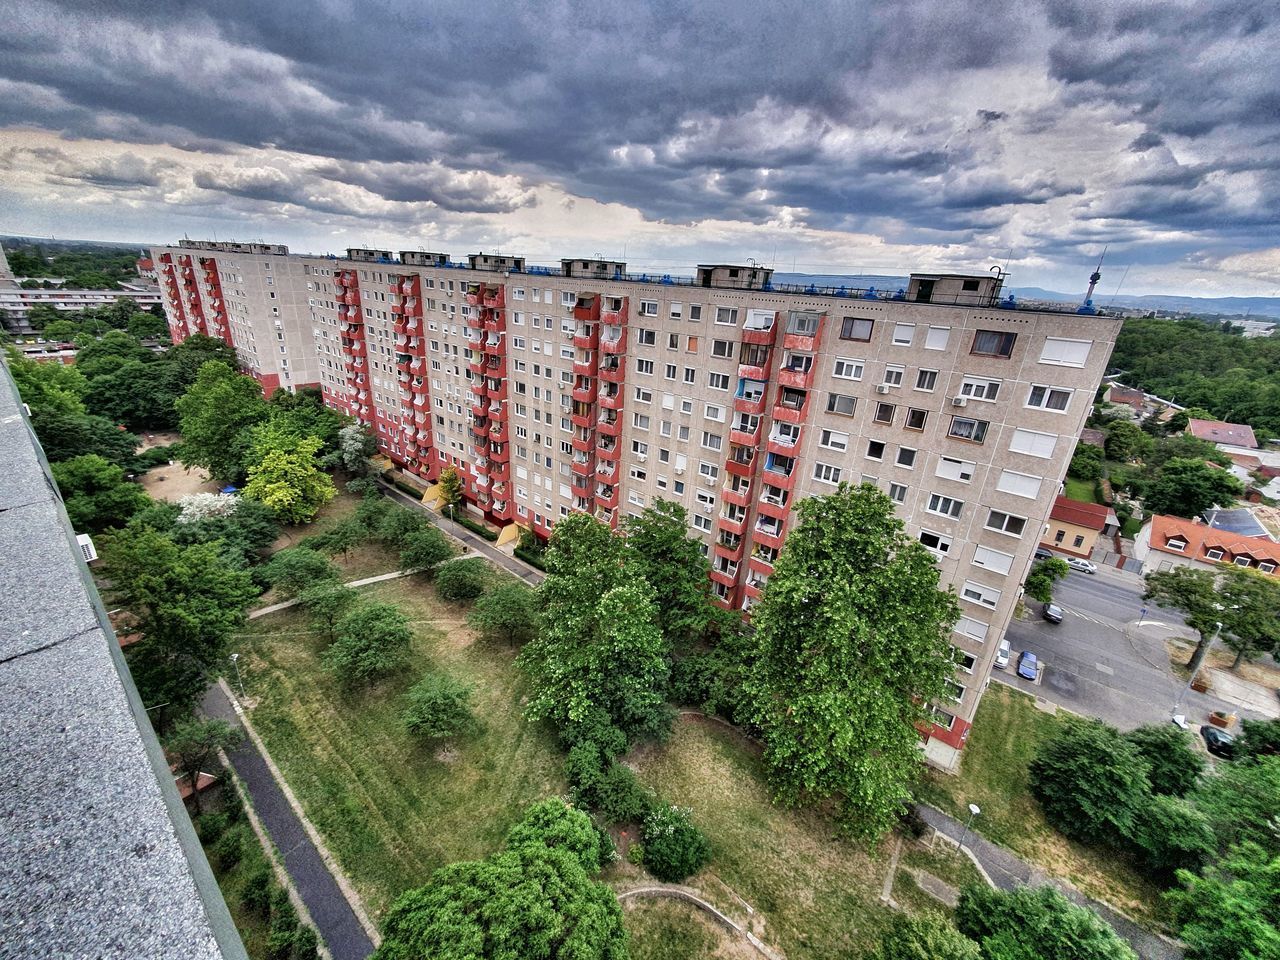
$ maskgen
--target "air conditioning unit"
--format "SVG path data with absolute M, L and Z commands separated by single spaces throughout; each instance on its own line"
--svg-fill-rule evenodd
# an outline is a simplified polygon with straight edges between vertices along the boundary
M 702 503 L 701 506 L 702 512 L 709 514 L 714 511 L 714 504 L 708 503 Z
M 886 395 L 890 393 L 890 385 L 884 383 L 877 385 L 876 390 L 877 394 Z
M 965 396 L 956 396 L 951 399 L 951 405 L 954 407 L 958 407 L 962 408 L 967 406 L 968 400 L 969 398 Z
M 76 537 L 77 543 L 81 549 L 83 558 L 86 563 L 92 562 L 98 558 L 97 551 L 89 534 L 78 534 Z
M 642 463 L 647 461 L 647 454 L 636 454 L 636 460 Z
M 677 475 L 683 475 L 686 469 L 682 467 L 678 467 L 673 471 Z
M 699 480 L 705 485 L 709 487 L 714 487 L 716 483 L 716 480 L 710 476 L 702 475 Z

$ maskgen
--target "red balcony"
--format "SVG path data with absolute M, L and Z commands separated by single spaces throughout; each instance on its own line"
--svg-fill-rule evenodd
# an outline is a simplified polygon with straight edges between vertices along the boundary
M 478 329 L 468 328 L 467 339 L 467 346 L 474 352 L 478 353 L 482 352 L 485 339 L 485 335 L 482 329 Z
M 760 382 L 766 382 L 769 378 L 769 372 L 767 367 L 753 365 L 751 364 L 740 364 L 738 368 L 738 377 Z
M 585 460 L 574 459 L 571 463 L 571 471 L 578 476 L 589 477 L 593 474 L 593 466 L 592 462 L 589 458 Z
M 500 315 L 487 311 L 483 319 L 483 328 L 489 333 L 501 333 L 504 329 L 504 323 Z
M 722 557 L 732 562 L 739 562 L 743 555 L 745 548 L 745 540 L 740 538 L 735 546 L 731 547 L 718 541 L 713 545 L 714 555 L 717 557 Z
M 511 473 L 509 461 L 499 461 L 491 464 L 490 475 L 490 479 L 495 485 L 501 482 L 510 482 Z
M 587 377 L 594 377 L 597 371 L 595 355 L 593 354 L 586 359 L 575 359 L 572 370 L 576 376 Z
M 486 387 L 486 393 L 491 402 L 496 401 L 502 401 L 507 399 L 507 384 L 505 379 L 497 380 L 495 384 L 494 378 L 487 378 Z
M 601 442 L 596 446 L 596 454 L 598 458 L 610 461 L 615 461 L 619 458 L 621 444 L 614 442 L 606 444 L 604 440 L 608 438 L 601 438 Z
M 477 477 L 483 477 L 488 478 L 490 471 L 490 466 L 489 461 L 485 458 L 479 458 L 471 465 Z
M 411 376 L 411 368 L 414 360 L 408 354 L 401 354 L 397 356 L 396 365 L 398 372 L 403 375 L 402 381 L 407 382 L 406 378 Z
M 584 412 L 579 412 L 575 409 L 570 415 L 571 422 L 574 426 L 583 430 L 589 430 L 593 428 L 594 424 L 594 417 L 589 408 Z
M 745 327 L 742 332 L 742 342 L 751 344 L 768 345 L 774 343 L 777 329 L 781 324 L 780 320 L 776 315 L 774 323 L 766 329 L 760 329 Z
M 573 340 L 575 347 L 585 350 L 596 350 L 599 341 L 598 334 L 598 327 L 591 325 L 584 330 L 580 329 L 575 333 Z
M 509 429 L 505 420 L 493 424 L 489 430 L 489 440 L 494 443 L 506 444 L 509 440 Z
M 485 307 L 496 310 L 502 309 L 505 305 L 504 292 L 501 286 L 486 287 L 484 292 L 483 301 Z
M 509 463 L 510 459 L 510 445 L 506 443 L 500 445 L 496 445 L 491 441 L 490 453 L 489 454 L 490 459 L 496 463 Z
M 586 453 L 590 453 L 594 448 L 595 442 L 591 435 L 582 436 L 575 432 L 571 439 L 571 445 L 573 449 Z
M 785 521 L 788 515 L 790 508 L 786 505 L 771 501 L 766 498 L 761 498 L 757 504 L 757 514 L 772 517 L 781 521 Z
M 341 301 L 349 306 L 359 306 L 361 299 L 358 289 L 350 289 L 342 296 Z
M 754 447 L 759 443 L 761 432 L 760 424 L 757 424 L 755 430 L 750 432 L 736 428 L 731 429 L 729 437 L 731 443 L 749 447 Z
M 771 437 L 766 445 L 767 452 L 789 457 L 796 457 L 799 448 L 799 444 L 795 442 L 790 443 L 777 439 Z
M 627 321 L 628 311 L 628 302 L 629 298 L 624 298 L 622 304 L 621 309 L 616 311 L 606 310 L 602 311 L 600 317 L 601 322 L 606 325 L 621 326 L 625 326 Z
M 725 468 L 729 473 L 739 477 L 750 478 L 754 471 L 754 464 L 750 461 L 743 461 L 730 458 L 725 464 Z
M 814 378 L 814 369 L 812 365 L 808 371 L 783 367 L 779 370 L 776 379 L 780 385 L 799 389 L 810 389 Z
M 740 518 L 736 520 L 724 515 L 719 518 L 719 529 L 723 532 L 727 532 L 741 537 L 745 532 L 747 519 L 745 511 Z
M 613 420 L 600 419 L 596 425 L 597 432 L 604 436 L 616 437 L 620 436 L 622 425 L 620 418 L 615 417 Z
M 762 589 L 751 582 L 751 581 L 744 582 L 744 595 L 754 600 L 759 600 L 762 596 Z
M 775 403 L 772 413 L 773 419 L 795 424 L 802 424 L 807 418 L 807 412 L 810 405 L 810 400 L 806 397 L 805 401 L 799 405 L 781 402 Z
M 735 490 L 732 486 L 725 486 L 722 490 L 721 496 L 724 502 L 744 507 L 748 506 L 750 499 L 750 490 L 748 485 Z
M 763 546 L 781 549 L 785 535 L 785 531 L 781 525 L 772 528 L 772 533 L 768 528 L 753 529 L 752 536 L 753 542 Z
M 367 352 L 365 344 L 362 340 L 355 340 L 344 344 L 344 350 L 352 357 L 357 357 L 361 358 L 365 357 Z
M 736 571 L 732 574 L 713 569 L 710 572 L 710 578 L 714 581 L 722 584 L 727 587 L 732 587 L 736 585 Z
M 486 355 L 491 357 L 502 358 L 506 357 L 506 338 L 502 336 L 495 337 L 491 336 L 486 339 L 483 348 Z
M 612 509 L 617 508 L 619 501 L 619 490 L 617 486 L 608 487 L 609 493 L 601 493 L 598 488 L 595 497 L 595 503 L 597 508 Z
M 466 301 L 469 305 L 478 306 L 481 304 L 484 289 L 482 284 L 469 284 L 466 293 Z
M 609 462 L 603 461 L 597 465 L 595 472 L 595 476 L 598 482 L 617 485 L 620 474 L 620 464 L 616 461 Z
M 774 565 L 762 557 L 753 552 L 749 559 L 748 566 L 751 571 L 766 575 L 772 573 Z
M 621 410 L 623 403 L 623 395 L 620 389 L 611 394 L 603 391 L 599 395 L 598 401 L 599 405 L 602 409 L 613 410 Z
M 793 467 L 789 476 L 779 470 L 770 468 L 766 465 L 761 475 L 764 483 L 773 485 L 787 491 L 792 491 L 799 468 Z
M 495 520 L 502 520 L 509 521 L 513 519 L 513 506 L 510 500 L 500 501 L 495 500 L 491 515 Z
M 415 411 L 419 411 L 428 409 L 430 404 L 430 398 L 426 393 L 414 394 L 412 402 L 412 406 Z
M 575 320 L 586 322 L 593 322 L 598 320 L 600 315 L 600 298 L 597 296 L 593 296 L 584 304 L 582 298 L 577 301 L 573 309 L 573 316 Z
M 598 372 L 600 379 L 610 383 L 620 384 L 624 382 L 625 378 L 625 366 L 620 364 L 616 367 L 611 369 L 602 367 Z
M 621 332 L 616 339 L 603 339 L 601 342 L 601 348 L 605 354 L 613 355 L 625 353 L 627 340 L 626 333 L 626 329 L 622 328 Z

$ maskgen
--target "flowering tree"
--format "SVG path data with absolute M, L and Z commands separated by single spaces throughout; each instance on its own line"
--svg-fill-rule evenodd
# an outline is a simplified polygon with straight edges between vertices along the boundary
M 182 498 L 177 502 L 182 511 L 175 522 L 185 524 L 195 523 L 206 519 L 228 517 L 236 511 L 239 501 L 238 496 L 207 493 L 196 493 Z

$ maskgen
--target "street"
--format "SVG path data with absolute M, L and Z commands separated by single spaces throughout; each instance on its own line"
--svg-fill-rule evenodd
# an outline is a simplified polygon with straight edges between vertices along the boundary
M 1055 601 L 1067 614 L 1061 624 L 1052 624 L 1040 617 L 1040 603 L 1028 602 L 1031 619 L 1012 621 L 1006 635 L 1011 644 L 1012 658 L 1008 670 L 993 670 L 993 678 L 1085 716 L 1096 716 L 1124 730 L 1145 724 L 1170 722 L 1175 701 L 1186 684 L 1171 672 L 1163 641 L 1174 634 L 1194 638 L 1179 612 L 1143 604 L 1141 579 L 1134 575 L 1103 567 L 1094 575 L 1073 571 L 1054 586 Z M 1224 709 L 1249 717 L 1250 712 L 1211 695 L 1187 691 L 1180 710 L 1192 725 L 1204 722 L 1209 710 Z M 1024 650 L 1034 653 L 1043 665 L 1038 684 L 1016 677 L 1017 655 Z

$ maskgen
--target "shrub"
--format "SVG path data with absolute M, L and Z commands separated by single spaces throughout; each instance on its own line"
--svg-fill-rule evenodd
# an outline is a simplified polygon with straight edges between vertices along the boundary
M 412 638 L 407 619 L 394 605 L 378 603 L 365 603 L 357 606 L 338 621 L 336 628 L 336 639 L 323 654 L 323 661 L 345 684 L 354 684 L 367 681 L 378 675 L 388 672 L 402 663 Z
M 610 759 L 619 756 L 626 751 L 628 744 L 627 739 L 623 731 L 613 724 L 611 719 L 602 709 L 589 709 L 581 719 L 564 724 L 560 729 L 559 735 L 562 746 L 567 750 L 580 743 L 592 743 L 598 746 L 603 757 Z
M 531 550 L 522 546 L 517 546 L 513 551 L 513 555 L 539 570 L 545 572 L 546 570 L 545 556 L 543 551 L 539 551 Z
M 319 940 L 315 929 L 307 925 L 300 924 L 294 936 L 292 960 L 316 960 L 318 953 Z
M 266 566 L 264 573 L 267 580 L 284 596 L 293 597 L 308 587 L 320 581 L 337 579 L 337 573 L 325 557 L 309 547 L 299 546 L 279 551 Z
M 1171 724 L 1142 726 L 1126 734 L 1124 738 L 1134 745 L 1150 766 L 1148 778 L 1152 793 L 1183 796 L 1194 786 L 1205 766 L 1205 760 L 1193 748 L 1192 735 Z
M 873 955 L 874 960 L 981 960 L 982 955 L 977 944 L 962 934 L 945 918 L 930 912 L 918 915 L 900 914 L 895 916 L 888 931 L 882 936 L 878 953 Z
M 210 851 L 213 857 L 224 871 L 234 868 L 240 861 L 243 855 L 244 836 L 242 827 L 237 826 L 226 830 L 211 846 Z
M 435 581 L 438 594 L 447 601 L 457 603 L 472 601 L 481 596 L 486 586 L 488 570 L 486 562 L 480 557 L 453 560 L 436 568 Z
M 1137 956 L 1096 913 L 1089 909 L 1074 905 L 1053 887 L 1020 887 L 1009 894 L 973 884 L 962 891 L 956 911 L 956 923 L 959 931 L 979 944 L 984 958 L 992 960 L 1137 960 Z
M 1135 823 L 1135 833 L 1133 840 L 1144 861 L 1154 874 L 1166 879 L 1172 878 L 1177 869 L 1198 870 L 1216 851 L 1216 840 L 1207 816 L 1182 798 L 1168 795 L 1156 795 Z
M 379 493 L 379 488 L 376 482 L 369 478 L 363 477 L 357 477 L 348 481 L 345 485 L 346 491 L 357 496 L 365 496 L 371 493 Z
M 451 558 L 454 554 L 454 549 L 445 536 L 433 526 L 425 526 L 418 531 L 410 534 L 403 541 L 400 562 L 402 569 L 420 570 L 430 574 L 441 563 Z
M 522 584 L 512 582 L 502 584 L 480 597 L 468 619 L 471 626 L 487 640 L 498 640 L 514 644 L 524 643 L 533 636 L 536 629 L 538 616 L 535 592 Z
M 205 813 L 195 818 L 195 828 L 201 843 L 207 845 L 211 844 L 223 835 L 227 830 L 230 824 L 230 817 L 225 813 Z
M 245 878 L 240 898 L 248 910 L 264 918 L 269 917 L 272 893 L 275 885 L 271 869 L 267 863 L 260 863 Z
M 594 810 L 598 805 L 598 792 L 600 783 L 603 778 L 607 761 L 598 744 L 591 741 L 583 741 L 576 744 L 569 750 L 564 769 L 566 779 L 570 786 L 573 801 L 575 805 Z
M 628 849 L 627 859 L 631 864 L 639 866 L 644 864 L 644 848 L 641 842 L 637 841 L 632 843 Z
M 1049 822 L 1066 835 L 1085 842 L 1118 844 L 1133 835 L 1135 815 L 1151 796 L 1147 780 L 1149 766 L 1137 749 L 1115 729 L 1097 720 L 1072 720 L 1063 726 L 1056 735 L 1042 744 L 1029 767 L 1030 785 Z
M 388 545 L 402 548 L 406 546 L 411 536 L 425 529 L 428 522 L 421 513 L 401 506 L 384 501 L 388 503 L 388 508 L 378 521 L 375 534 L 380 541 Z
M 481 536 L 489 542 L 497 541 L 498 533 L 473 518 L 460 508 L 454 511 L 453 519 L 462 526 Z
M 473 688 L 443 673 L 427 673 L 406 694 L 406 706 L 401 716 L 406 727 L 415 734 L 427 740 L 443 739 L 470 728 L 476 722 L 469 705 Z
M 670 699 L 676 703 L 692 705 L 709 714 L 717 714 L 738 723 L 741 697 L 742 660 L 721 649 L 717 649 L 694 652 L 676 660 L 672 667 L 669 692 Z
M 645 864 L 648 870 L 663 882 L 680 882 L 700 869 L 709 860 L 710 850 L 708 842 L 700 830 L 691 823 L 688 810 L 674 806 L 658 805 L 646 816 L 643 835 Z
M 298 919 L 296 911 L 285 888 L 276 885 L 270 895 L 270 904 L 271 916 L 270 925 L 272 932 L 281 931 L 288 931 L 291 936 L 298 924 Z
M 604 820 L 611 824 L 643 823 L 654 807 L 655 799 L 629 768 L 615 761 L 605 769 L 596 786 L 596 807 Z
M 928 825 L 920 815 L 914 805 L 907 805 L 900 819 L 901 826 L 906 835 L 914 839 L 921 839 L 929 829 Z

